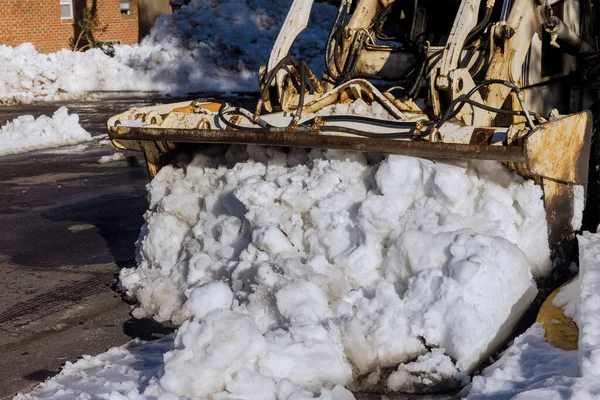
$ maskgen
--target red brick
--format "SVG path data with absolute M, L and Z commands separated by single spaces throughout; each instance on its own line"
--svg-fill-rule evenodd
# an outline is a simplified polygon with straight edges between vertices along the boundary
M 81 18 L 83 8 L 87 4 L 91 8 L 93 0 L 73 0 L 73 8 L 75 20 L 60 20 L 60 0 L 0 0 L 0 44 L 16 46 L 24 42 L 32 42 L 40 52 L 53 52 L 65 47 L 69 47 L 78 28 L 76 21 Z M 133 44 L 138 42 L 138 0 L 131 0 L 131 15 L 122 15 L 120 11 L 119 0 L 96 0 L 97 11 L 101 26 L 107 25 L 106 33 L 99 32 L 95 34 L 96 40 L 119 40 L 124 44 Z

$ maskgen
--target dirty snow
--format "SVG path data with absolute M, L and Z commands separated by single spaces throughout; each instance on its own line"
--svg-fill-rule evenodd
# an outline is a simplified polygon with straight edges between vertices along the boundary
M 102 156 L 98 161 L 99 164 L 106 164 L 125 160 L 126 158 L 125 154 L 120 152 L 116 152 L 115 154 Z
M 114 58 L 97 49 L 81 52 L 64 50 L 51 54 L 39 54 L 29 42 L 14 48 L 0 44 L 0 104 L 23 103 L 81 98 L 91 91 L 140 90 L 153 90 L 173 94 L 196 92 L 211 90 L 224 91 L 258 91 L 257 77 L 259 66 L 267 63 L 271 48 L 292 1 L 238 0 L 232 1 L 216 0 L 212 1 L 194 0 L 177 14 L 166 14 L 160 17 L 149 35 L 139 45 L 114 47 Z M 335 16 L 336 6 L 319 3 L 314 5 L 309 26 L 299 37 L 293 48 L 292 54 L 300 56 L 316 68 L 316 74 L 322 73 L 322 56 L 327 34 Z
M 69 114 L 67 107 L 61 107 L 50 117 L 43 115 L 37 118 L 31 115 L 27 115 L 21 116 L 9 122 L 0 128 L 0 156 L 22 153 L 34 150 L 44 149 L 76 144 L 92 140 L 91 135 L 83 128 L 79 125 L 79 118 L 77 114 Z

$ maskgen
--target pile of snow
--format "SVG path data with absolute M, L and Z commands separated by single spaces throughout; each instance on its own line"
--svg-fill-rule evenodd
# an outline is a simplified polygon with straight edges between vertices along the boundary
M 76 144 L 91 140 L 91 135 L 79 125 L 79 118 L 77 114 L 69 114 L 67 107 L 61 107 L 55 112 L 51 118 L 43 115 L 37 118 L 31 115 L 26 115 L 18 117 L 0 128 L 0 156 L 27 152 L 33 150 L 44 149 Z
M 31 44 L 27 43 L 14 48 L 0 45 L 0 103 L 29 103 L 36 100 L 44 101 L 80 98 L 88 91 L 153 90 L 174 94 L 197 92 L 210 90 L 225 91 L 258 91 L 257 75 L 259 66 L 266 65 L 273 44 L 292 1 L 244 0 L 229 1 L 219 0 L 194 0 L 175 14 L 166 14 L 160 17 L 149 35 L 137 46 L 115 46 L 113 58 L 96 48 L 82 53 L 64 50 L 51 54 L 39 54 Z M 298 38 L 291 53 L 315 65 L 317 74 L 322 72 L 322 55 L 328 31 L 333 22 L 336 6 L 318 3 L 313 6 L 309 27 Z
M 236 385 L 240 370 L 261 378 L 274 389 L 282 380 L 315 392 L 341 384 L 357 390 L 416 390 L 454 384 L 475 367 L 505 333 L 504 324 L 530 303 L 535 292 L 532 275 L 543 276 L 549 268 L 545 224 L 540 188 L 529 182 L 516 181 L 495 163 L 481 163 L 469 168 L 398 156 L 380 158 L 353 153 L 294 150 L 286 153 L 273 148 L 231 147 L 223 159 L 198 155 L 185 168 L 165 167 L 150 185 L 150 209 L 140 246 L 139 268 L 125 270 L 121 275 L 122 285 L 142 304 L 133 314 L 182 323 L 175 340 L 175 350 L 165 356 L 164 374 L 155 383 L 163 391 L 183 396 L 206 396 Z
M 25 43 L 15 48 L 0 44 L 0 104 L 23 103 L 30 103 L 34 101 L 45 101 L 73 99 L 82 97 L 87 91 L 108 90 L 164 90 L 167 86 L 162 86 L 152 81 L 150 76 L 143 71 L 136 71 L 125 64 L 120 60 L 108 56 L 98 49 L 91 50 L 84 52 L 74 52 L 66 49 L 52 54 L 39 54 L 31 43 Z
M 536 291 L 532 276 L 544 276 L 549 270 L 549 253 L 540 187 L 505 172 L 498 163 L 451 165 L 400 156 L 385 157 L 333 151 L 282 150 L 252 146 L 231 146 L 224 156 L 199 154 L 182 167 L 165 166 L 150 184 L 150 206 L 139 244 L 139 267 L 122 271 L 121 281 L 128 294 L 141 302 L 133 314 L 181 324 L 166 353 L 161 367 L 142 372 L 134 361 L 139 348 L 132 345 L 69 366 L 62 374 L 41 386 L 31 397 L 71 397 L 79 393 L 120 393 L 134 399 L 168 394 L 185 397 L 286 399 L 295 398 L 351 399 L 351 390 L 431 390 L 464 384 L 466 376 L 503 336 L 512 318 L 527 307 Z M 123 376 L 114 384 L 113 369 Z

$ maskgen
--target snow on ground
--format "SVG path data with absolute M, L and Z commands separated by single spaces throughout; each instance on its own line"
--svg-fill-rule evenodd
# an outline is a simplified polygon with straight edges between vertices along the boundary
M 577 312 L 580 332 L 578 345 L 579 351 L 579 363 L 583 378 L 600 384 L 600 234 L 592 234 L 586 232 L 579 237 L 580 251 L 580 304 Z M 600 389 L 597 394 L 600 395 Z
M 580 267 L 578 279 L 565 286 L 555 298 L 553 305 L 563 307 L 565 314 L 575 319 L 579 328 L 579 347 L 577 351 L 566 351 L 555 348 L 544 341 L 544 328 L 539 324 L 535 324 L 526 332 L 515 340 L 513 344 L 496 363 L 484 370 L 482 376 L 474 377 L 471 385 L 464 392 L 471 400 L 508 398 L 523 399 L 596 399 L 600 397 L 600 234 L 585 232 L 577 238 L 579 243 Z
M 258 91 L 257 77 L 259 66 L 267 63 L 271 48 L 292 1 L 253 0 L 213 1 L 193 0 L 176 14 L 167 14 L 160 17 L 149 35 L 137 46 L 115 46 L 113 58 L 96 48 L 82 53 L 64 50 L 51 54 L 39 54 L 29 42 L 14 48 L 0 45 L 0 103 L 28 103 L 38 100 L 46 101 L 81 98 L 87 91 L 142 90 L 154 90 L 174 94 L 210 91 Z M 310 24 L 294 45 L 292 53 L 314 65 L 318 74 L 322 72 L 322 56 L 327 34 L 333 22 L 336 6 L 318 3 L 313 6 Z
M 52 148 L 68 145 L 76 144 L 88 141 L 92 139 L 90 134 L 83 128 L 79 125 L 79 118 L 77 114 L 68 114 L 67 107 L 60 107 L 51 118 L 43 115 L 37 118 L 31 115 L 27 115 L 21 116 L 9 122 L 0 128 L 0 156 L 22 153 L 34 150 Z
M 126 157 L 124 153 L 123 153 L 118 152 L 111 155 L 106 155 L 101 157 L 98 161 L 99 164 L 106 164 L 119 161 L 122 161 L 126 159 Z
M 155 358 L 164 352 L 163 364 L 146 369 L 134 361 L 140 350 L 154 345 L 129 345 L 76 363 L 23 398 L 73 398 L 82 393 L 118 393 L 130 399 L 164 397 L 287 399 L 300 398 L 346 399 L 353 397 L 344 387 L 354 390 L 398 390 L 415 391 L 466 384 L 466 376 L 491 349 L 487 345 L 498 339 L 513 315 L 528 305 L 536 291 L 532 276 L 545 276 L 549 267 L 545 220 L 540 187 L 505 172 L 498 163 L 482 163 L 449 165 L 413 158 L 327 151 L 283 150 L 250 146 L 231 146 L 223 157 L 199 154 L 179 167 L 164 167 L 149 186 L 150 207 L 139 243 L 139 268 L 124 270 L 120 277 L 125 290 L 142 304 L 133 314 L 181 324 L 176 334 L 151 352 Z
M 544 340 L 545 331 L 542 325 L 536 323 L 522 335 L 515 339 L 514 343 L 502 356 L 499 360 L 485 370 L 482 375 L 474 377 L 472 383 L 464 392 L 466 398 L 472 400 L 495 399 L 568 399 L 586 399 L 590 396 L 582 396 L 584 387 L 578 388 L 579 376 L 580 376 L 576 351 L 565 351 L 553 347 Z

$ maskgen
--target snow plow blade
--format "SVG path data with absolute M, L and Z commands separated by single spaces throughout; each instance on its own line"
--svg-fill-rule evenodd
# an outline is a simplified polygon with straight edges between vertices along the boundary
M 433 159 L 473 159 L 502 161 L 525 178 L 533 179 L 542 186 L 549 230 L 549 240 L 555 259 L 559 257 L 567 260 L 572 250 L 575 230 L 572 225 L 575 209 L 575 185 L 581 185 L 585 189 L 587 185 L 592 129 L 592 112 L 586 111 L 541 124 L 533 129 L 512 126 L 507 128 L 493 127 L 451 126 L 452 132 L 441 131 L 437 137 L 427 132 L 420 135 L 418 122 L 400 138 L 394 137 L 379 128 L 366 137 L 339 132 L 340 125 L 330 122 L 319 121 L 310 126 L 303 124 L 278 128 L 261 129 L 239 126 L 237 130 L 220 124 L 216 112 L 220 105 L 215 103 L 200 103 L 201 113 L 190 112 L 194 101 L 137 110 L 131 110 L 111 118 L 108 122 L 108 133 L 116 147 L 144 152 L 150 177 L 153 178 L 168 158 L 168 154 L 175 152 L 180 144 L 248 144 L 273 146 L 331 149 L 404 155 Z

